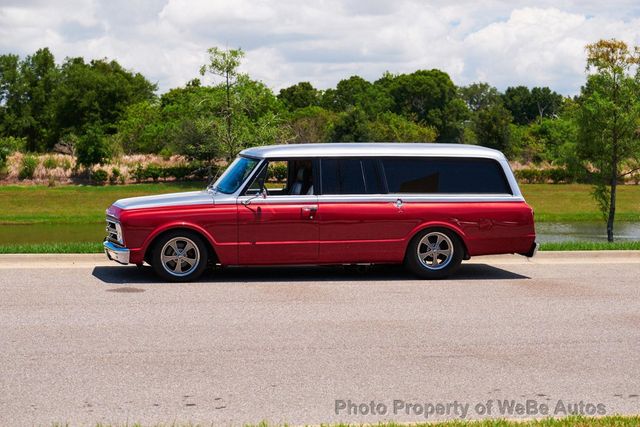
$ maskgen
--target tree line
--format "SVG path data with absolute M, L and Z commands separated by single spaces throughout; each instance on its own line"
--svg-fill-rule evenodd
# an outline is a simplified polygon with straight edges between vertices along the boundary
M 275 93 L 264 84 L 238 72 L 243 53 L 241 49 L 230 50 L 210 49 L 210 62 L 199 71 L 221 77 L 213 85 L 203 85 L 197 77 L 182 87 L 174 88 L 161 95 L 156 95 L 157 87 L 141 74 L 125 69 L 115 60 L 100 59 L 87 62 L 82 58 L 68 58 L 59 66 L 48 48 L 44 48 L 24 58 L 10 54 L 0 55 L 0 138 L 18 138 L 29 152 L 51 152 L 57 145 L 76 149 L 86 164 L 98 163 L 120 153 L 180 153 L 197 159 L 230 158 L 247 146 L 277 143 L 303 143 L 341 141 L 390 141 L 462 143 L 481 144 L 502 150 L 515 160 L 530 162 L 561 160 L 558 146 L 575 139 L 576 129 L 567 121 L 572 118 L 575 101 L 564 97 L 547 87 L 509 87 L 503 94 L 485 82 L 457 87 L 445 72 L 436 69 L 404 74 L 386 73 L 373 83 L 355 75 L 340 81 L 334 89 L 318 90 L 310 82 L 300 82 Z
M 594 184 L 594 195 L 612 231 L 617 183 L 638 170 L 640 151 L 640 51 L 616 40 L 603 40 L 587 46 L 587 80 L 576 97 L 565 97 L 548 87 L 513 86 L 502 92 L 484 81 L 458 87 L 445 72 L 435 69 L 403 74 L 385 73 L 373 82 L 356 75 L 341 80 L 334 88 L 319 90 L 309 82 L 300 82 L 274 93 L 268 86 L 238 71 L 245 53 L 240 49 L 209 48 L 209 61 L 200 70 L 200 76 L 213 75 L 214 83 L 206 86 L 198 76 L 184 85 L 157 96 L 157 86 L 139 73 L 123 68 L 116 60 L 68 58 L 60 65 L 46 47 L 24 58 L 11 54 L 0 55 L 0 168 L 8 153 L 17 150 L 39 152 L 67 150 L 77 156 L 78 164 L 89 167 L 124 153 L 182 154 L 188 158 L 210 164 L 219 159 L 231 159 L 244 147 L 267 144 L 384 141 L 478 144 L 503 151 L 511 160 L 526 164 L 546 164 L 564 172 L 565 181 L 584 180 Z

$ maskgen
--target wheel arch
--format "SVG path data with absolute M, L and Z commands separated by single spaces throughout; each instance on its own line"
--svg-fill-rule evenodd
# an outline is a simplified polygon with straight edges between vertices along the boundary
M 159 238 L 168 233 L 183 230 L 195 233 L 201 237 L 202 237 L 209 255 L 209 262 L 214 264 L 220 261 L 215 249 L 216 243 L 212 236 L 201 227 L 194 224 L 184 223 L 177 224 L 172 224 L 156 229 L 153 233 L 148 236 L 143 245 L 144 260 L 149 260 L 154 249 L 155 245 Z
M 404 251 L 404 258 L 406 255 L 412 241 L 417 235 L 427 229 L 432 230 L 440 229 L 452 232 L 456 235 L 462 244 L 464 253 L 462 258 L 466 260 L 470 258 L 470 257 L 466 240 L 466 236 L 463 230 L 456 226 L 445 222 L 429 222 L 421 224 L 410 233 L 408 239 L 406 239 Z

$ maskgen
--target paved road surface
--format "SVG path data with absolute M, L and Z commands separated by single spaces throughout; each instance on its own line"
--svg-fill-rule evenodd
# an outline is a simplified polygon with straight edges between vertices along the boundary
M 225 270 L 193 284 L 161 284 L 148 271 L 108 264 L 99 256 L 0 256 L 0 425 L 48 425 L 53 422 L 89 425 L 96 422 L 201 422 L 230 425 L 267 420 L 273 423 L 313 424 L 338 421 L 369 423 L 382 420 L 421 421 L 428 404 L 444 403 L 450 417 L 460 416 L 467 403 L 466 417 L 478 417 L 476 404 L 493 400 L 492 415 L 499 411 L 495 401 L 503 399 L 549 405 L 552 414 L 558 404 L 581 404 L 584 411 L 604 410 L 608 413 L 640 413 L 640 252 L 543 254 L 532 262 L 518 256 L 478 258 L 464 265 L 453 280 L 435 282 L 417 281 L 396 267 L 378 267 L 364 271 L 335 268 L 312 268 Z M 372 400 L 387 407 L 383 415 L 335 413 L 336 400 L 350 400 L 364 412 Z

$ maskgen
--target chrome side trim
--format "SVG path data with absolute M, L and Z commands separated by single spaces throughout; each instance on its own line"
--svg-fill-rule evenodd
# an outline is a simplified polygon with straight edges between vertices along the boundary
M 257 204 L 302 203 L 391 203 L 396 204 L 399 199 L 403 204 L 410 203 L 448 203 L 453 202 L 457 203 L 470 202 L 524 202 L 523 196 L 504 195 L 498 194 L 477 195 L 475 194 L 436 194 L 432 195 L 410 194 L 388 194 L 372 195 L 327 195 L 311 196 L 307 195 L 301 196 L 268 196 L 264 199 L 254 199 L 251 204 L 255 203 Z M 248 196 L 239 196 L 235 202 L 230 201 L 220 202 L 216 201 L 216 204 L 230 204 L 241 203 L 252 197 Z
M 130 253 L 129 249 L 122 247 L 118 246 L 112 242 L 108 241 L 104 241 L 103 246 L 105 253 L 110 261 L 112 260 L 124 265 L 126 265 L 129 263 Z
M 312 195 L 302 195 L 298 196 L 292 195 L 285 195 L 281 196 L 268 196 L 264 198 L 252 196 L 242 196 L 238 197 L 235 203 L 242 204 L 250 199 L 251 199 L 247 206 L 263 204 L 279 204 L 284 203 L 288 204 L 317 203 L 319 199 L 318 200 L 318 196 Z
M 399 199 L 403 204 L 410 203 L 439 203 L 456 202 L 460 203 L 467 202 L 519 202 L 523 201 L 523 197 L 503 194 L 411 194 L 389 193 L 391 194 L 373 195 L 322 195 L 318 196 L 318 203 L 343 203 L 388 202 L 396 204 Z

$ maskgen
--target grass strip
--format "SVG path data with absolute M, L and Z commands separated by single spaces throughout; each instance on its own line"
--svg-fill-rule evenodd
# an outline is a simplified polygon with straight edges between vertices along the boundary
M 560 242 L 542 243 L 539 250 L 544 251 L 572 251 L 617 250 L 640 250 L 640 241 L 605 242 L 587 242 L 571 241 L 569 242 Z
M 12 245 L 0 245 L 0 254 L 58 254 L 67 253 L 71 254 L 90 253 L 99 253 L 103 252 L 102 246 L 102 242 L 61 242 L 59 243 L 20 244 Z

